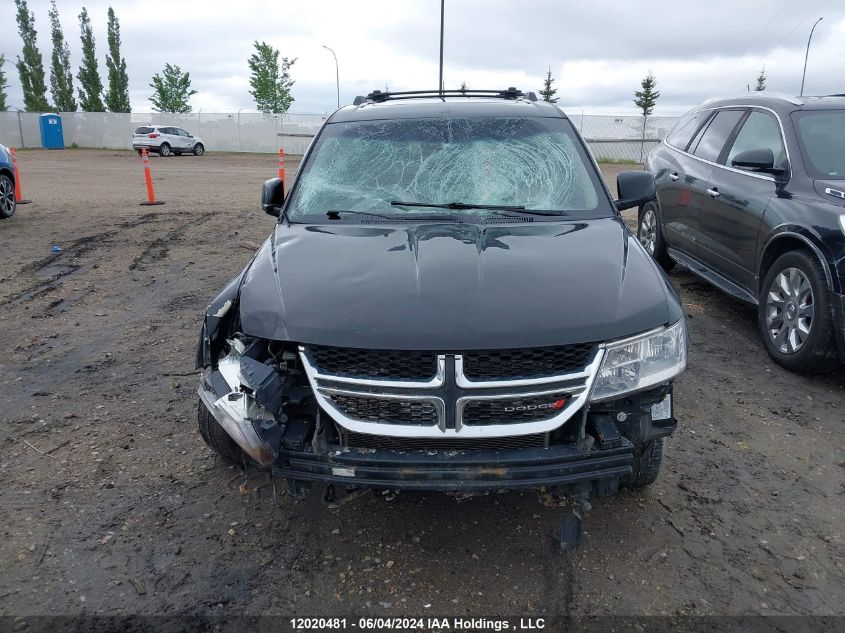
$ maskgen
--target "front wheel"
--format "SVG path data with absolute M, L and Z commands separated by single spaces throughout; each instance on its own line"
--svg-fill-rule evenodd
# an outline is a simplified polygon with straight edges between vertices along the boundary
M 11 218 L 14 214 L 16 210 L 16 201 L 14 185 L 9 177 L 4 174 L 0 176 L 0 218 L 5 219 Z
M 660 265 L 667 272 L 671 271 L 674 266 L 674 261 L 669 257 L 662 234 L 662 229 L 660 223 L 656 202 L 649 202 L 642 207 L 639 212 L 637 236 L 640 242 L 646 250 Z
M 172 152 L 170 145 L 164 142 L 159 149 L 159 155 L 162 157 L 167 157 L 171 156 Z
M 195 156 L 202 156 L 204 153 L 204 146 L 200 143 L 196 143 L 193 149 L 193 152 Z
M 758 309 L 758 324 L 768 353 L 778 364 L 792 371 L 807 372 L 827 371 L 838 366 L 835 339 L 835 323 L 824 269 L 818 259 L 808 252 L 798 250 L 786 253 L 776 260 L 766 275 L 762 285 Z
M 659 474 L 661 468 L 664 452 L 664 437 L 659 437 L 635 450 L 632 466 L 633 470 L 632 474 L 628 476 L 621 482 L 623 487 L 632 488 L 636 489 L 646 487 L 655 481 Z
M 209 447 L 227 463 L 243 467 L 246 462 L 246 457 L 241 449 L 221 426 L 211 414 L 203 402 L 198 400 L 198 429 L 202 438 Z

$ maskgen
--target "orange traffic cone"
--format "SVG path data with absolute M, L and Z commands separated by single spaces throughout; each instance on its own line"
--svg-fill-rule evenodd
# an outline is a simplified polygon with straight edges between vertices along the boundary
M 165 202 L 156 200 L 149 163 L 147 148 L 142 148 L 141 153 L 143 161 L 145 179 L 147 192 L 148 200 L 139 204 L 142 206 L 146 206 L 161 205 Z
M 15 149 L 13 148 L 9 148 L 13 166 L 15 185 L 15 197 L 17 205 L 28 204 L 33 201 L 23 199 L 22 192 L 21 181 L 17 164 Z

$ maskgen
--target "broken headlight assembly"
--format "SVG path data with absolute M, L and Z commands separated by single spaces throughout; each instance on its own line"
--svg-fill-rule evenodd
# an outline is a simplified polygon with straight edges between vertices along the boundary
M 638 336 L 607 344 L 601 366 L 592 391 L 591 401 L 595 402 L 618 397 L 625 394 L 645 389 L 670 380 L 683 372 L 686 366 L 687 346 L 686 324 L 682 318 L 672 326 L 650 331 Z

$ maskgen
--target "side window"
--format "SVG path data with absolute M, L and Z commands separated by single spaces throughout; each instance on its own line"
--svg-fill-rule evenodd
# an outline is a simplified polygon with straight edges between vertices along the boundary
M 176 135 L 176 131 L 174 128 L 170 127 L 163 127 L 165 128 L 160 128 L 161 132 L 164 134 L 172 135 Z
M 187 137 L 189 137 L 190 136 L 188 132 L 180 128 L 177 128 L 176 130 L 180 136 Z
M 786 162 L 786 155 L 779 125 L 777 121 L 771 114 L 753 110 L 742 126 L 731 148 L 726 160 L 726 165 L 730 166 L 734 157 L 741 152 L 757 149 L 771 149 L 775 160 L 774 165 L 782 168 Z
M 691 138 L 706 115 L 706 112 L 697 111 L 688 113 L 682 117 L 666 138 L 668 144 L 681 150 L 685 150 Z
M 720 110 L 710 121 L 700 138 L 692 153 L 696 156 L 712 162 L 716 162 L 722 151 L 726 142 L 746 112 L 742 110 Z

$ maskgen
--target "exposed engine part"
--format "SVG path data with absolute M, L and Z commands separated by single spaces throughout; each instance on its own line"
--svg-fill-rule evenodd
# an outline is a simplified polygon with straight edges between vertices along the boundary
M 228 340 L 229 353 L 218 361 L 217 369 L 206 371 L 200 382 L 198 393 L 210 413 L 246 454 L 261 466 L 271 466 L 277 457 L 287 417 L 283 410 L 287 392 L 291 389 L 293 380 L 280 372 L 278 368 L 261 362 L 255 358 L 258 354 L 254 340 L 234 338 Z

